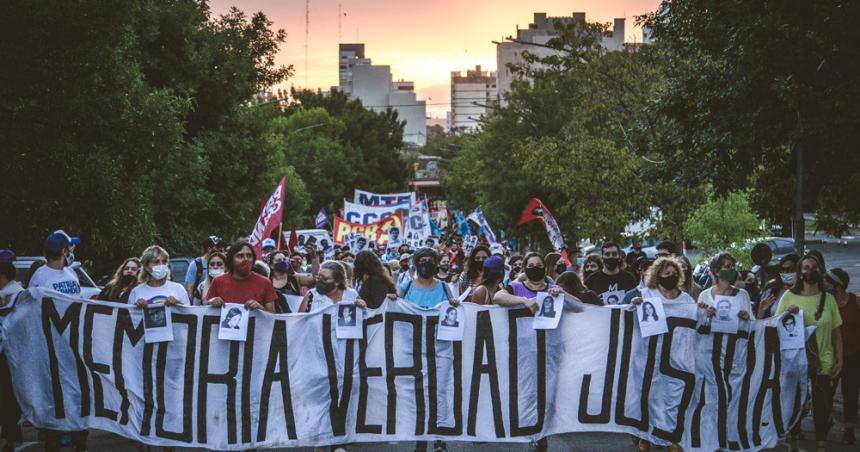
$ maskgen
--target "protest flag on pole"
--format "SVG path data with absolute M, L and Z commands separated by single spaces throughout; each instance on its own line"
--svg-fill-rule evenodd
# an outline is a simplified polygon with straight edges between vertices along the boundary
M 561 253 L 564 260 L 569 264 L 571 264 L 567 255 L 566 246 L 561 231 L 554 217 L 548 208 L 538 198 L 533 198 L 523 212 L 518 225 L 522 225 L 535 220 L 540 220 L 544 226 L 549 240 L 555 251 Z
M 284 175 L 276 187 L 271 195 L 262 207 L 261 212 L 249 238 L 249 242 L 259 257 L 261 253 L 262 240 L 269 237 L 282 221 L 283 217 L 286 176 Z
M 492 244 L 497 242 L 496 236 L 489 225 L 483 212 L 481 207 L 477 207 L 468 217 L 467 219 L 476 223 L 479 227 L 480 232 L 484 234 L 488 241 Z
M 288 244 L 288 248 L 291 255 L 297 253 L 295 248 L 299 241 L 298 238 L 297 231 L 295 225 L 292 225 L 291 230 L 290 236 Z
M 328 218 L 327 213 L 324 207 L 319 210 L 319 211 L 315 219 L 315 226 L 318 228 L 322 228 L 330 225 Z

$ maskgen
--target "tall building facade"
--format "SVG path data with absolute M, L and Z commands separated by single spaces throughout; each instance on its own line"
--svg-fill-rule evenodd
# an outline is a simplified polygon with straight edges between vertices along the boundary
M 534 13 L 533 22 L 525 29 L 517 28 L 515 38 L 497 44 L 497 68 L 498 96 L 500 103 L 505 104 L 505 95 L 510 91 L 512 82 L 519 76 L 510 69 L 509 65 L 521 65 L 525 63 L 523 52 L 528 52 L 541 58 L 561 54 L 557 51 L 543 46 L 558 35 L 555 26 L 556 21 L 568 26 L 572 22 L 585 23 L 587 15 L 583 12 L 575 12 L 571 16 L 555 17 L 549 17 L 544 13 Z M 597 37 L 603 47 L 609 51 L 617 51 L 624 50 L 625 18 L 615 18 L 612 30 L 606 35 L 601 35 Z
M 426 101 L 417 99 L 413 82 L 401 80 L 393 81 L 389 65 L 374 65 L 370 58 L 365 57 L 364 43 L 339 44 L 339 90 L 354 98 L 359 99 L 364 107 L 376 111 L 384 111 L 389 107 L 397 111 L 399 119 L 406 122 L 404 130 L 404 141 L 422 147 L 426 142 Z
M 467 133 L 478 129 L 480 118 L 488 113 L 495 106 L 498 96 L 496 73 L 489 71 L 483 71 L 480 65 L 476 65 L 474 70 L 467 70 L 464 75 L 461 71 L 451 72 L 451 110 L 448 114 L 448 130 L 452 133 Z

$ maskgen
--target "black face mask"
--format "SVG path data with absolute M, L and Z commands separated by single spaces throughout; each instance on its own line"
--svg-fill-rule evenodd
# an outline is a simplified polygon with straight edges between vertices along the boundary
M 589 279 L 587 278 L 596 272 L 592 270 L 584 270 L 583 273 L 583 279 Z
M 678 284 L 679 280 L 679 276 L 677 274 L 673 274 L 668 276 L 662 277 L 662 275 L 659 279 L 659 285 L 667 290 L 672 290 L 676 288 Z
M 545 269 L 542 267 L 527 267 L 525 270 L 525 274 L 530 281 L 535 281 L 535 282 L 544 280 L 545 274 Z
M 433 262 L 426 262 L 419 264 L 416 270 L 418 274 L 421 278 L 428 279 L 432 278 L 438 271 L 437 265 Z
M 558 264 L 556 268 L 556 273 L 560 274 L 565 272 L 567 268 L 567 265 L 563 263 L 562 264 Z
M 444 265 L 440 265 L 439 268 L 440 271 L 447 272 L 450 266 L 442 264 Z
M 620 259 L 616 258 L 607 258 L 603 260 L 603 261 L 605 268 L 610 271 L 613 271 L 618 268 L 620 263 Z
M 333 291 L 336 287 L 336 282 L 324 282 L 320 280 L 316 282 L 315 288 L 317 292 L 322 295 L 327 295 Z
M 813 270 L 802 274 L 803 275 L 804 281 L 807 282 L 811 284 L 816 284 L 820 282 L 821 276 L 819 271 L 817 270 Z
M 131 284 L 135 281 L 136 281 L 136 276 L 134 275 L 124 275 L 121 277 L 120 284 L 123 286 L 127 286 Z

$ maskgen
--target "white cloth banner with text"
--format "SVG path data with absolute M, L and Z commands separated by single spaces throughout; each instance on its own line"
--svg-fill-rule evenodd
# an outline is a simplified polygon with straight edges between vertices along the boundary
M 557 330 L 534 330 L 530 310 L 462 304 L 463 341 L 436 340 L 439 308 L 422 309 L 402 300 L 387 301 L 379 309 L 366 311 L 362 321 L 365 340 L 337 340 L 337 305 L 311 314 L 251 313 L 245 342 L 218 340 L 220 310 L 210 307 L 170 306 L 174 341 L 147 345 L 143 339 L 142 310 L 127 304 L 89 301 L 35 288 L 22 293 L 0 322 L 0 342 L 9 361 L 15 392 L 26 419 L 38 427 L 62 430 L 102 429 L 148 444 L 228 450 L 435 439 L 488 442 L 522 442 L 564 432 L 623 432 L 661 444 L 678 441 L 685 450 L 754 450 L 775 446 L 799 416 L 806 393 L 806 357 L 803 350 L 779 351 L 778 318 L 742 323 L 738 335 L 710 334 L 695 305 L 665 305 L 670 332 L 642 340 L 633 311 L 565 302 Z

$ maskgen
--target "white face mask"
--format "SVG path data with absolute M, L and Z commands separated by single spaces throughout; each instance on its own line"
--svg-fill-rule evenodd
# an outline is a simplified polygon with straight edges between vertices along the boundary
M 167 265 L 154 265 L 150 271 L 150 275 L 156 280 L 160 280 L 164 279 L 167 275 L 169 270 Z
M 219 269 L 212 269 L 208 270 L 208 273 L 211 278 L 214 278 L 220 275 L 224 274 L 225 270 L 221 268 L 217 268 Z
M 783 283 L 786 284 L 792 284 L 794 283 L 796 274 L 792 272 L 788 272 L 790 273 L 780 273 L 780 277 Z

